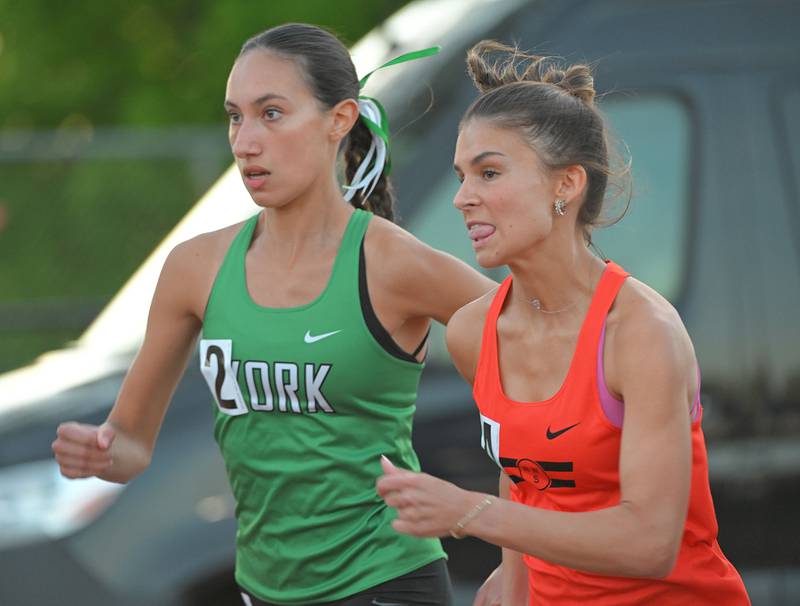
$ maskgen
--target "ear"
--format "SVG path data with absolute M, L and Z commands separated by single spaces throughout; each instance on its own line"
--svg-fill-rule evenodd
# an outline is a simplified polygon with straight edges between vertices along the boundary
M 587 173 L 583 166 L 579 165 L 570 165 L 559 170 L 557 174 L 556 191 L 556 197 L 563 199 L 568 203 L 580 201 L 587 185 Z
M 332 120 L 329 135 L 332 141 L 337 142 L 342 140 L 351 130 L 359 118 L 359 110 L 358 103 L 353 99 L 345 99 L 337 104 L 331 109 L 329 114 Z

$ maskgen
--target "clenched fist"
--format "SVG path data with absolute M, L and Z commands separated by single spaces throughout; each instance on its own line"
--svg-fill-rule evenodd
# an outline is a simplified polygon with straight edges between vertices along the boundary
M 83 478 L 101 475 L 110 468 L 112 462 L 111 453 L 111 446 L 115 437 L 115 430 L 108 422 L 98 426 L 69 422 L 58 426 L 56 440 L 51 444 L 62 475 L 68 478 Z

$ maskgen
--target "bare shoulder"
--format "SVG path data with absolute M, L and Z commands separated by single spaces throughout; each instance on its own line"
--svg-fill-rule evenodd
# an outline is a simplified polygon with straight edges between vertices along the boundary
M 491 304 L 497 292 L 497 286 L 480 297 L 462 307 L 454 313 L 448 325 L 448 332 L 459 333 L 473 334 L 472 333 L 482 334 L 483 326 Z
M 373 216 L 369 224 L 364 240 L 365 253 L 370 261 L 375 260 L 384 270 L 402 270 L 413 264 L 423 264 L 425 254 L 434 250 L 401 227 L 384 218 L 377 216 Z
M 235 236 L 243 226 L 244 222 L 241 222 L 213 231 L 200 234 L 180 243 L 173 248 L 167 259 L 168 263 L 187 269 L 197 265 L 206 265 L 217 259 L 220 265 Z
M 633 278 L 628 278 L 623 285 L 608 316 L 606 350 L 612 352 L 610 368 L 612 377 L 607 375 L 609 386 L 620 386 L 623 379 L 622 375 L 627 372 L 640 374 L 648 371 L 648 367 L 658 375 L 673 379 L 682 378 L 693 384 L 694 378 L 695 355 L 691 340 L 678 312 L 670 302 L 649 286 Z
M 425 259 L 428 247 L 407 231 L 382 217 L 372 216 L 364 240 L 364 249 L 370 292 L 374 294 L 385 293 L 396 302 L 415 287 L 414 278 L 424 280 L 426 268 Z
M 479 298 L 463 306 L 454 313 L 446 327 L 446 341 L 449 353 L 461 375 L 471 384 L 473 383 L 481 348 L 483 329 L 491 303 L 497 291 L 496 287 Z
M 496 286 L 494 282 L 463 261 L 448 253 L 435 249 L 400 227 L 380 217 L 374 217 L 371 221 L 365 237 L 365 253 L 371 293 L 374 287 L 390 295 L 400 312 L 409 316 L 430 317 L 446 325 L 455 311 L 467 303 L 477 298 Z
M 365 253 L 369 262 L 375 262 L 395 279 L 401 278 L 416 279 L 427 277 L 438 279 L 437 272 L 460 268 L 464 268 L 487 285 L 493 285 L 491 281 L 459 259 L 447 253 L 432 247 L 401 227 L 381 217 L 374 216 L 370 222 L 365 238 Z M 479 294 L 486 292 L 484 287 Z
M 240 222 L 217 230 L 200 234 L 178 244 L 170 252 L 165 260 L 158 286 L 158 291 L 165 291 L 172 294 L 174 300 L 178 301 L 194 315 L 201 319 L 209 293 L 227 251 L 244 222 Z
M 688 339 L 688 335 L 678 312 L 668 300 L 648 285 L 630 276 L 623 285 L 609 314 L 608 322 L 609 330 L 613 330 L 619 334 L 631 337 L 643 332 L 651 336 L 661 335 L 666 338 L 679 340 Z

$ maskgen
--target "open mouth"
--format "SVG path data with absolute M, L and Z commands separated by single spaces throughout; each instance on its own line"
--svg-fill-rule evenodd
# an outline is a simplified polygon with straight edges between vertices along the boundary
M 497 230 L 494 226 L 486 224 L 476 223 L 471 225 L 470 224 L 468 231 L 470 239 L 472 240 L 474 245 L 480 244 L 489 238 Z
M 250 189 L 256 189 L 264 185 L 271 173 L 267 170 L 261 167 L 250 167 L 244 169 L 242 172 L 244 182 Z

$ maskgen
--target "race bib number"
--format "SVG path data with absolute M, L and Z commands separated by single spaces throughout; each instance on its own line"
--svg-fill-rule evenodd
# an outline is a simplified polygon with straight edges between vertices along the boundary
M 245 414 L 248 410 L 236 379 L 238 363 L 234 364 L 232 358 L 232 339 L 203 339 L 200 343 L 199 351 L 201 371 L 217 403 L 219 410 L 223 413 L 233 416 Z
M 481 446 L 488 456 L 502 469 L 499 459 L 499 442 L 500 424 L 487 417 L 480 415 L 481 429 Z

